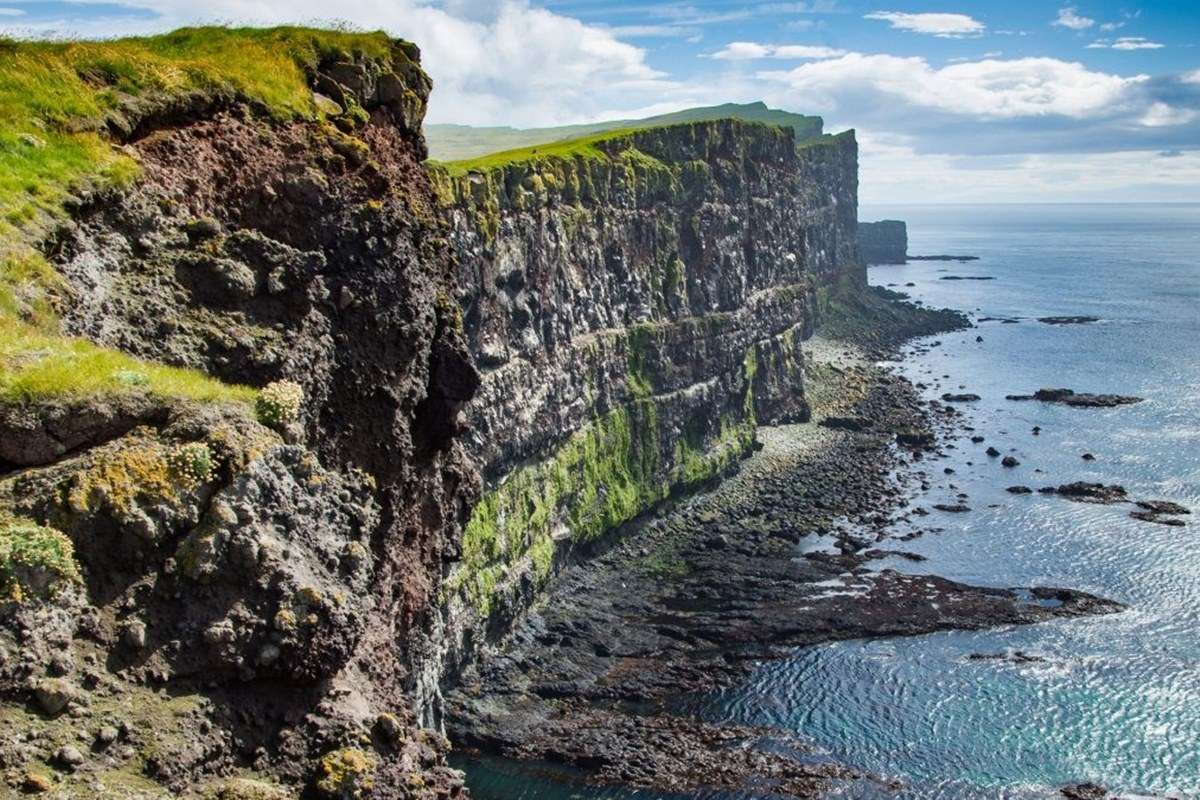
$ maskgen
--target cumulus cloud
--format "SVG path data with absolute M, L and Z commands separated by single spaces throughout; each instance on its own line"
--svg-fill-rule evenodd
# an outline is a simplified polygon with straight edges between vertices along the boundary
M 1064 7 L 1059 9 L 1057 18 L 1051 24 L 1055 26 L 1064 27 L 1073 30 L 1080 31 L 1088 29 L 1092 27 L 1096 24 L 1095 20 L 1078 14 L 1076 7 Z
M 1100 39 L 1087 45 L 1087 49 L 1111 49 L 1125 51 L 1162 49 L 1165 45 L 1161 43 L 1151 41 L 1143 37 L 1121 37 L 1114 40 Z
M 1153 128 L 1185 125 L 1200 117 L 1200 111 L 1193 109 L 1175 107 L 1165 102 L 1154 102 L 1146 111 L 1139 121 L 1142 125 Z
M 770 58 L 783 59 L 812 60 L 833 58 L 846 55 L 848 51 L 823 46 L 803 45 L 768 45 L 752 42 L 732 42 L 710 56 L 714 59 L 730 61 Z
M 958 38 L 981 35 L 987 29 L 984 24 L 965 14 L 949 13 L 909 13 L 889 11 L 876 11 L 863 15 L 865 19 L 888 21 L 892 28 L 944 38 Z
M 923 58 L 852 53 L 840 58 L 799 65 L 789 70 L 760 70 L 755 76 L 768 85 L 761 93 L 770 104 L 824 115 L 829 128 L 852 127 L 875 136 L 885 133 L 902 138 L 912 150 L 923 154 L 982 155 L 1143 151 L 1192 147 L 1200 138 L 1200 77 L 1120 75 L 1089 68 L 1081 64 L 1048 58 L 983 59 L 936 68 Z
M 986 59 L 934 69 L 924 58 L 852 53 L 840 58 L 803 65 L 788 71 L 761 72 L 760 77 L 786 84 L 799 96 L 809 96 L 818 105 L 840 104 L 844 97 L 861 98 L 869 95 L 901 102 L 909 108 L 922 108 L 986 118 L 1056 115 L 1079 118 L 1109 108 L 1120 99 L 1127 88 L 1144 77 L 1127 78 L 1089 70 L 1081 64 L 1046 58 L 1028 58 L 1009 60 Z

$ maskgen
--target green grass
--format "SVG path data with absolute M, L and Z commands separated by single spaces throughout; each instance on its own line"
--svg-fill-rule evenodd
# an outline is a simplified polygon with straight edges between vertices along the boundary
M 62 215 L 62 202 L 76 187 L 125 183 L 137 176 L 137 165 L 103 137 L 106 120 L 118 113 L 129 99 L 194 92 L 241 97 L 279 119 L 314 118 L 317 114 L 304 72 L 323 60 L 357 53 L 382 58 L 391 52 L 392 40 L 382 33 L 355 33 L 287 27 L 267 29 L 187 28 L 160 36 L 92 42 L 47 42 L 0 40 L 0 239 L 7 248 L 23 240 L 20 232 L 44 219 Z
M 431 158 L 446 162 L 475 159 L 490 153 L 525 149 L 541 145 L 594 136 L 600 133 L 732 118 L 793 128 L 797 143 L 820 136 L 823 129 L 822 118 L 772 109 L 760 103 L 730 104 L 690 109 L 641 119 L 626 119 L 551 128 L 521 129 L 506 127 L 476 127 L 457 125 L 426 125 L 425 130 Z
M 37 248 L 54 225 L 68 215 L 65 206 L 75 192 L 128 185 L 139 177 L 139 165 L 109 138 L 111 128 L 130 129 L 158 98 L 184 94 L 240 98 L 274 120 L 318 118 L 306 76 L 320 62 L 359 55 L 379 59 L 396 57 L 393 40 L 383 33 L 359 33 L 286 27 L 266 29 L 206 27 L 182 29 L 162 36 L 83 42 L 16 41 L 0 37 L 0 399 L 30 399 L 123 390 L 128 386 L 114 375 L 143 374 L 147 390 L 165 395 L 198 399 L 247 399 L 244 387 L 226 387 L 199 374 L 143 363 L 80 341 L 57 338 L 54 302 L 62 281 Z
M 144 391 L 158 397 L 187 399 L 208 402 L 253 402 L 258 392 L 250 387 L 225 384 L 196 371 L 171 367 L 141 360 L 119 352 L 103 348 L 85 340 L 48 334 L 19 321 L 0 319 L 0 402 L 32 402 Z
M 449 162 L 434 162 L 451 176 L 459 176 L 474 172 L 486 172 L 515 164 L 532 162 L 541 159 L 568 159 L 581 158 L 591 160 L 611 160 L 613 156 L 596 145 L 603 142 L 621 138 L 645 129 L 632 128 L 608 131 L 572 140 L 517 148 L 469 159 Z

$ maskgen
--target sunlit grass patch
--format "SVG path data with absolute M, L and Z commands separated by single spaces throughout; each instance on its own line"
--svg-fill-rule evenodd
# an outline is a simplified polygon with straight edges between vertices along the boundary
M 138 391 L 164 398 L 216 402 L 254 403 L 256 391 L 249 387 L 226 384 L 196 371 L 147 362 L 119 352 L 103 348 L 82 339 L 45 334 L 24 323 L 9 319 L 0 319 L 0 402 L 35 402 Z

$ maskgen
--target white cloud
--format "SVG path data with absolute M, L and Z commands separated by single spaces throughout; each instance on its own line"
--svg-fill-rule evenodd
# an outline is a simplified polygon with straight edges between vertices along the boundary
M 1154 102 L 1139 121 L 1144 126 L 1153 128 L 1184 125 L 1200 118 L 1200 112 L 1190 109 L 1185 109 L 1173 107 L 1164 102 Z
M 759 77 L 787 86 L 798 107 L 820 109 L 851 104 L 866 107 L 875 102 L 899 102 L 911 109 L 931 109 L 951 114 L 1000 119 L 1057 115 L 1076 119 L 1110 111 L 1130 86 L 1145 79 L 1143 75 L 1129 78 L 1089 70 L 1081 64 L 1046 58 L 1003 60 L 987 59 L 935 69 L 923 58 L 851 53 L 843 57 L 799 66 L 791 70 L 761 72 Z
M 1078 14 L 1076 7 L 1065 7 L 1059 9 L 1058 16 L 1051 24 L 1055 26 L 1065 27 L 1075 31 L 1085 30 L 1092 27 L 1096 24 L 1095 20 Z
M 888 21 L 892 28 L 936 36 L 942 38 L 957 38 L 982 35 L 986 28 L 984 24 L 967 15 L 954 13 L 908 13 L 888 11 L 875 11 L 864 16 L 865 19 Z
M 808 60 L 835 58 L 846 55 L 848 51 L 823 46 L 803 45 L 768 45 L 752 42 L 731 42 L 722 49 L 709 57 L 714 59 L 730 61 L 760 59 L 766 58 Z
M 608 26 L 601 28 L 616 37 L 640 38 L 645 37 L 680 38 L 690 39 L 699 33 L 699 29 L 692 27 L 672 25 L 636 25 Z
M 1003 51 L 990 51 L 976 57 L 956 57 L 948 59 L 948 63 L 956 64 L 974 61 L 981 59 L 992 59 L 1001 57 L 1003 55 Z
M 764 58 L 770 56 L 771 50 L 769 46 L 753 42 L 731 42 L 721 50 L 712 54 L 711 58 L 722 60 L 747 60 Z
M 1165 46 L 1160 43 L 1148 40 L 1142 37 L 1120 37 L 1111 45 L 1112 49 L 1123 50 L 1160 49 Z
M 1143 37 L 1121 37 L 1114 40 L 1102 39 L 1097 40 L 1087 45 L 1087 49 L 1110 49 L 1126 51 L 1160 49 L 1166 46 L 1160 43 L 1148 40 Z
M 21 9 L 8 7 L 0 7 L 0 17 L 17 17 L 25 15 L 25 11 Z

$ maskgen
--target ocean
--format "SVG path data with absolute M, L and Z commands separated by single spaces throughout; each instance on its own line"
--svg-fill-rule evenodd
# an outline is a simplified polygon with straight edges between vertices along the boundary
M 975 632 L 948 632 L 909 638 L 843 642 L 798 649 L 789 658 L 761 665 L 745 683 L 706 701 L 706 717 L 782 727 L 811 741 L 832 759 L 903 782 L 905 798 L 1051 798 L 1066 784 L 1092 781 L 1129 795 L 1200 797 L 1200 205 L 978 205 L 862 208 L 860 219 L 905 219 L 911 254 L 971 254 L 980 260 L 963 263 L 930 261 L 870 268 L 870 280 L 930 305 L 956 308 L 982 320 L 975 329 L 936 337 L 939 346 L 916 348 L 895 366 L 935 398 L 946 392 L 979 394 L 981 401 L 961 405 L 968 427 L 940 460 L 926 462 L 930 486 L 910 499 L 927 509 L 965 492 L 971 513 L 932 512 L 921 524 L 940 529 L 899 545 L 928 559 L 872 564 L 994 587 L 1044 585 L 1077 588 L 1120 601 L 1129 608 L 1118 614 Z M 1135 499 L 1169 499 L 1194 509 L 1185 527 L 1169 527 L 1131 519 L 1128 505 L 1089 505 L 1054 496 L 1009 494 L 1008 485 L 1047 486 L 1078 480 L 1122 484 Z M 652 798 L 658 793 L 570 788 L 511 770 L 501 762 L 476 763 L 468 774 L 476 797 L 565 798 Z M 1146 402 L 1109 409 L 1083 409 L 1004 399 L 1043 387 L 1137 395 Z M 1090 324 L 1050 325 L 1036 319 L 1054 316 L 1096 316 Z M 1021 462 L 1009 469 L 983 452 L 991 445 Z M 867 796 L 865 787 L 849 787 L 841 797 Z M 942 280 L 953 275 L 991 280 Z

